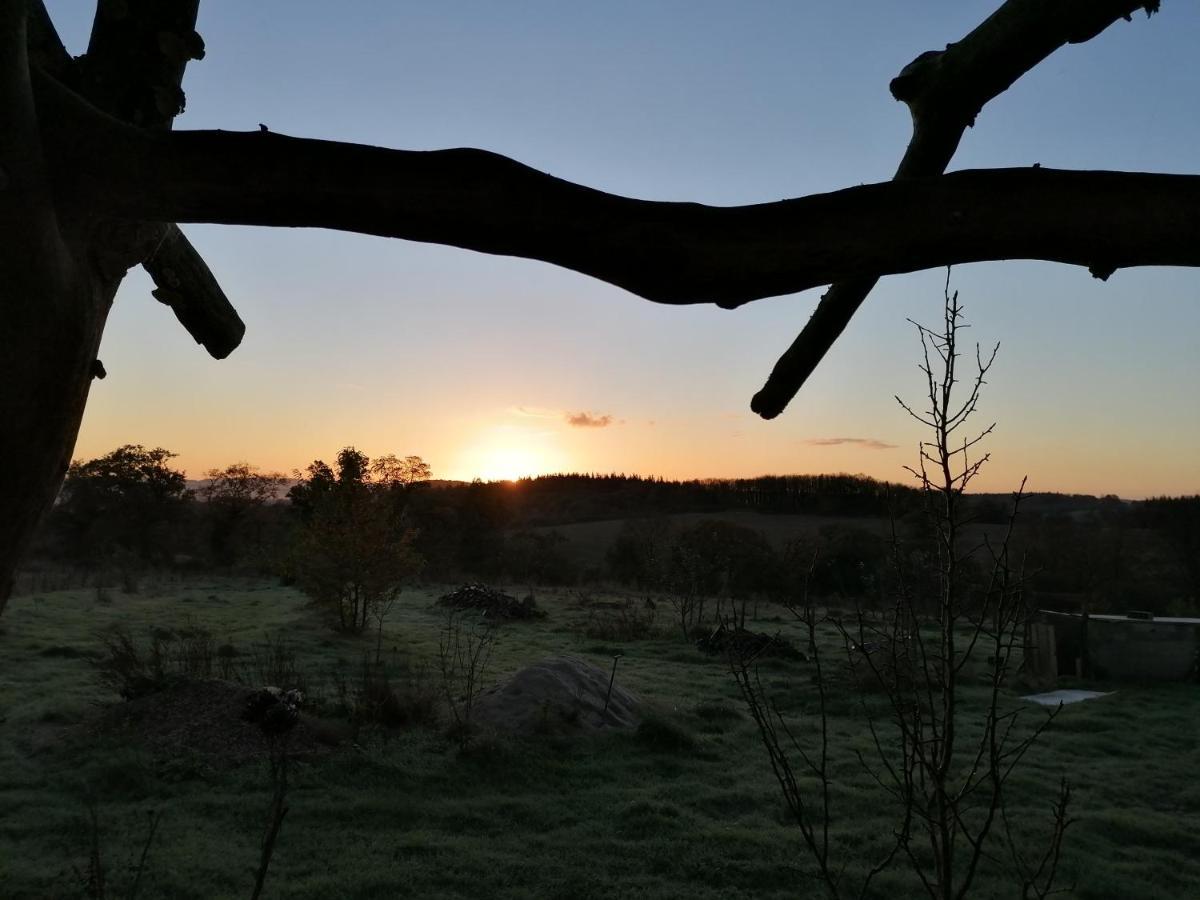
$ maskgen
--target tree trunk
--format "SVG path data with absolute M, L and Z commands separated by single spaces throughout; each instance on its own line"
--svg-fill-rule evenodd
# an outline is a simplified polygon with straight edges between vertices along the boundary
M 16 567 L 42 514 L 51 506 L 69 463 L 96 364 L 96 354 L 107 313 L 120 278 L 103 278 L 94 265 L 101 260 L 86 252 L 95 226 L 86 217 L 57 209 L 49 181 L 33 99 L 26 43 L 26 3 L 22 0 L 0 0 L 0 145 L 0 459 L 0 497 L 5 501 L 0 516 L 0 612 L 11 595 Z
M 49 111 L 37 108 L 32 82 L 40 77 L 61 79 L 108 113 L 147 129 L 166 130 L 183 105 L 179 84 L 188 60 L 202 55 L 202 43 L 194 31 L 198 0 L 100 0 L 84 63 L 72 59 L 62 45 L 40 0 L 0 0 L 0 233 L 0 516 L 0 613 L 12 593 L 16 569 L 43 514 L 51 508 L 69 466 L 92 380 L 105 374 L 96 357 L 109 309 L 127 269 L 153 257 L 152 276 L 181 321 L 215 355 L 224 356 L 241 340 L 241 323 L 193 248 L 173 225 L 113 219 L 55 183 L 42 133 Z
M 0 338 L 0 440 L 0 496 L 5 500 L 0 522 L 0 613 L 11 593 L 16 568 L 43 513 L 51 507 L 69 465 L 92 379 L 96 371 L 96 356 L 107 313 L 118 282 L 103 280 L 75 270 L 68 279 L 55 278 L 55 271 L 38 271 L 7 238 L 0 245 L 0 316 L 4 322 Z

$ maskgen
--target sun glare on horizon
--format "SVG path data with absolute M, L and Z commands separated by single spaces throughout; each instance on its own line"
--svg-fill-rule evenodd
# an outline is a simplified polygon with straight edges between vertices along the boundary
M 559 449 L 548 444 L 546 435 L 506 429 L 498 429 L 482 436 L 480 440 L 463 453 L 459 468 L 467 478 L 477 478 L 487 481 L 512 481 L 524 477 L 537 476 L 565 470 L 565 459 Z

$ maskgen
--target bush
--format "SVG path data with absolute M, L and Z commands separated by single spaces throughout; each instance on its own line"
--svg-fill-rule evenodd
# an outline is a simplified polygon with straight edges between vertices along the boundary
M 472 716 L 475 702 L 482 689 L 496 640 L 496 632 L 492 624 L 484 619 L 475 621 L 465 620 L 462 612 L 453 607 L 448 614 L 445 626 L 439 636 L 438 660 L 443 692 L 453 718 L 451 735 L 463 750 L 469 745 L 474 732 Z
M 223 680 L 234 680 L 237 669 L 236 659 L 240 654 L 236 647 L 230 643 L 226 643 L 217 647 L 216 654 L 219 668 L 220 676 Z
M 515 580 L 543 585 L 562 585 L 573 584 L 579 580 L 579 572 L 575 565 L 560 549 L 568 541 L 559 531 L 534 531 L 524 530 L 512 535 L 505 544 L 504 555 L 504 567 L 509 577 Z
M 309 476 L 288 493 L 303 519 L 295 544 L 291 572 L 301 590 L 331 614 L 336 630 L 361 634 L 373 616 L 381 620 L 400 592 L 404 583 L 421 571 L 424 561 L 413 545 L 417 532 L 404 526 L 402 489 L 383 475 L 375 475 L 367 457 L 349 446 L 339 453 L 337 472 L 319 460 L 309 467 Z
M 614 607 L 591 607 L 584 630 L 587 637 L 597 640 L 619 642 L 643 640 L 657 636 L 657 608 L 650 599 L 646 598 L 641 604 L 635 603 L 631 598 Z
M 100 639 L 104 649 L 96 662 L 101 682 L 115 691 L 125 700 L 131 700 L 159 691 L 174 681 L 212 678 L 218 651 L 210 633 L 201 627 L 189 625 L 177 632 L 157 627 L 149 629 L 149 647 L 141 647 L 128 629 L 118 625 L 102 635 Z
M 184 677 L 198 679 L 205 679 L 214 677 L 214 660 L 217 655 L 217 648 L 210 632 L 203 628 L 189 625 L 178 632 L 171 655 L 174 669 Z
M 100 637 L 104 648 L 96 663 L 102 684 L 116 691 L 124 700 L 132 700 L 161 690 L 167 682 L 167 662 L 161 638 L 153 635 L 149 652 L 140 649 L 129 630 L 119 625 Z
M 423 666 L 413 669 L 405 665 L 401 673 L 405 680 L 399 687 L 395 686 L 385 666 L 373 664 L 365 653 L 356 679 L 350 684 L 340 672 L 335 677 L 341 708 L 356 727 L 375 726 L 391 729 L 432 724 L 438 718 L 438 701 L 436 691 L 428 681 L 428 670 Z
M 241 679 L 257 686 L 274 686 L 282 688 L 296 688 L 307 694 L 309 686 L 307 678 L 299 671 L 295 649 L 280 635 L 272 636 L 268 634 L 263 642 L 254 645 L 250 651 L 248 661 L 241 673 Z

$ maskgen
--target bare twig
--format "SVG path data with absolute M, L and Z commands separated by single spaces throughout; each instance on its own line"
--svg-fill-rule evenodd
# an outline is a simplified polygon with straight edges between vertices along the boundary
M 148 854 L 154 839 L 161 816 L 160 812 L 152 810 L 148 813 L 149 826 L 146 840 L 143 846 L 135 872 L 135 878 L 128 895 L 128 900 L 135 900 L 138 893 L 143 875 L 145 871 Z
M 263 840 L 254 888 L 250 900 L 257 900 L 261 895 L 283 821 L 289 809 L 287 804 L 288 782 L 288 740 L 286 734 L 270 739 L 270 766 L 273 792 L 266 829 Z

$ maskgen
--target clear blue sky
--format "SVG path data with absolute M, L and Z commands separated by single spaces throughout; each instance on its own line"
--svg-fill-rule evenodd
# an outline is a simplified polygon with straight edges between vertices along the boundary
M 352 443 L 369 453 L 420 454 L 444 477 L 500 476 L 556 469 L 616 470 L 682 477 L 841 470 L 900 480 L 919 437 L 891 396 L 919 397 L 915 336 L 905 318 L 937 321 L 943 271 L 886 278 L 788 412 L 771 423 L 752 416 L 747 402 L 810 312 L 819 291 L 755 303 L 740 310 L 657 307 L 614 288 L 543 264 L 333 232 L 194 226 L 187 229 L 248 323 L 246 342 L 228 361 L 212 361 L 150 296 L 146 277 L 132 272 L 118 298 L 101 352 L 110 376 L 95 387 L 76 455 L 87 458 L 129 441 L 172 448 L 191 475 L 238 460 L 289 470 Z M 187 71 L 187 109 L 177 128 L 257 129 L 413 149 L 471 146 L 493 150 L 570 180 L 637 197 L 740 205 L 890 178 L 909 135 L 908 111 L 889 97 L 887 82 L 915 55 L 959 38 L 991 12 L 995 2 L 867 0 L 857 3 L 729 2 L 353 2 L 203 0 L 199 23 L 209 54 Z M 1200 271 L 1163 269 L 1126 270 L 1102 284 L 1076 269 L 1016 261 L 960 267 L 953 274 L 978 340 L 1003 344 L 980 415 L 999 422 L 982 488 L 1004 491 L 1028 473 L 1033 489 L 1138 495 L 1200 492 Z M 962 145 L 953 168 L 1028 165 L 1196 172 L 1199 142 L 1194 57 L 1200 29 L 1197 4 L 1166 0 L 1160 15 L 1119 24 L 1089 44 L 1063 50 L 987 108 Z M 85 48 L 92 3 L 50 0 L 46 3 L 72 52 Z M 606 427 L 571 426 L 566 416 L 584 411 Z M 817 442 L 849 437 L 898 446 Z

